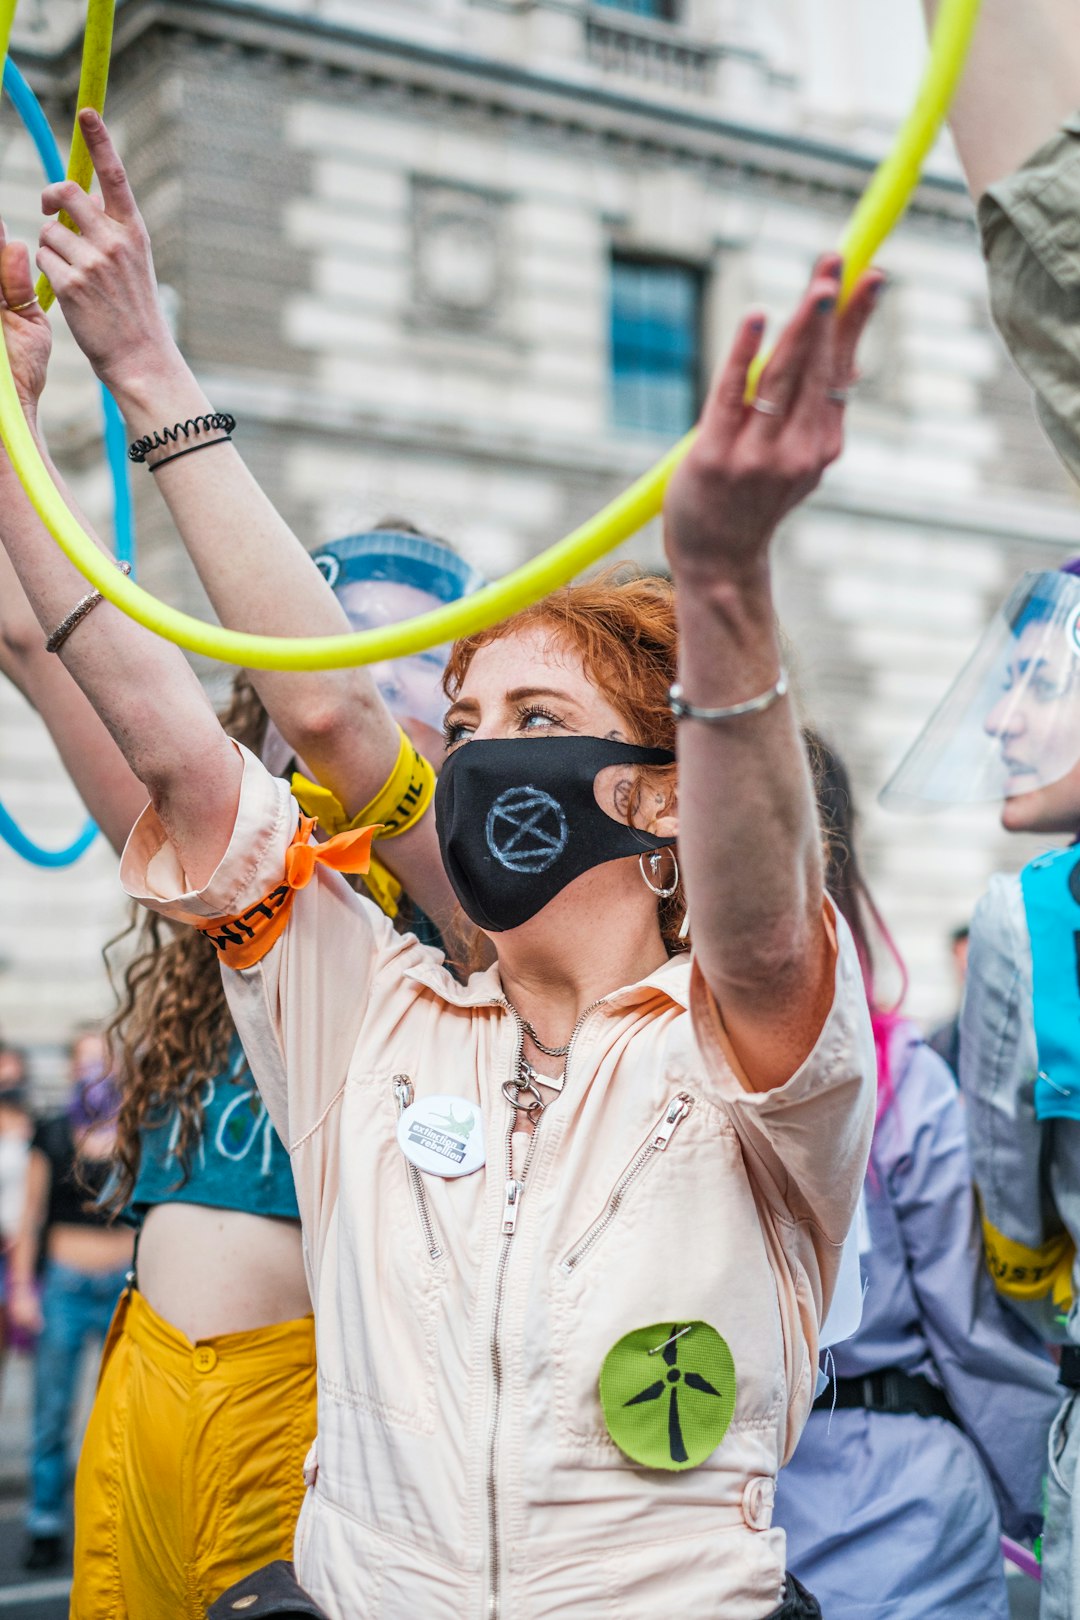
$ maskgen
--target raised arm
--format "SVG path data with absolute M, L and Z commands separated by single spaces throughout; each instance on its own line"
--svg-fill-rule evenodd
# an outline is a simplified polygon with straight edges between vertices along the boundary
M 151 797 L 193 883 L 205 882 L 227 845 L 237 806 L 241 771 L 239 756 L 225 737 L 195 675 L 178 650 L 147 632 L 106 603 L 99 603 L 68 637 L 58 655 L 100 717 L 133 774 Z M 48 635 L 87 593 L 87 583 L 59 550 L 26 497 L 6 455 L 0 454 L 0 535 L 41 629 Z M 34 297 L 28 255 L 23 244 L 5 242 L 0 233 L 0 292 L 7 307 L 0 310 L 0 320 L 24 410 L 48 465 L 48 455 L 37 428 L 37 400 L 43 385 L 50 347 L 49 322 L 36 304 L 16 311 Z M 61 487 L 68 504 L 85 525 L 85 519 Z
M 782 664 L 771 586 L 770 543 L 780 519 L 813 489 L 842 446 L 843 394 L 853 375 L 855 347 L 881 281 L 875 273 L 863 278 L 842 317 L 836 313 L 840 260 L 823 259 L 802 303 L 762 374 L 755 407 L 745 405 L 747 372 L 762 342 L 763 320 L 755 315 L 745 320 L 704 407 L 697 444 L 672 481 L 665 505 L 665 542 L 676 585 L 681 634 L 680 677 L 684 700 L 697 709 L 724 710 L 777 690 Z M 822 919 L 823 877 L 815 800 L 792 700 L 781 694 L 754 712 L 710 721 L 686 716 L 679 725 L 679 842 L 698 964 L 719 1005 L 728 1033 L 754 1087 L 764 1090 L 787 1079 L 811 1050 L 832 1001 L 831 952 Z
M 950 126 L 973 196 L 978 199 L 988 187 L 1014 171 L 1031 156 L 1080 105 L 1080 3 L 1076 0 L 984 0 L 967 67 L 950 115 Z M 940 10 L 940 0 L 922 0 L 930 26 Z
M 44 226 L 37 263 L 48 274 L 77 340 L 120 406 L 134 438 L 213 412 L 222 402 L 210 402 L 173 340 L 161 311 L 149 240 L 119 157 L 100 118 L 85 113 L 79 116 L 103 192 L 99 202 L 68 182 L 48 187 L 42 199 L 47 214 L 65 208 L 81 227 L 78 237 L 56 221 Z M 254 480 L 233 445 L 224 442 L 147 472 L 163 496 L 221 622 L 271 636 L 334 635 L 350 628 L 345 612 L 303 547 Z M 367 669 L 357 668 L 301 675 L 255 670 L 249 674 L 269 714 L 290 744 L 352 816 L 362 810 L 384 786 L 398 757 L 398 731 Z M 439 856 L 433 816 L 426 816 L 415 828 L 381 847 L 380 854 L 419 904 L 436 918 L 448 915 L 453 900 Z M 167 449 L 151 453 L 147 466 L 167 458 Z
M 58 658 L 46 652 L 42 632 L 6 552 L 0 546 L 0 672 L 7 676 L 35 709 L 51 735 L 63 764 L 88 810 L 118 855 L 147 798 L 146 788 L 137 780 L 113 739 L 88 700 Z M 23 496 L 21 488 L 8 488 L 14 476 L 5 458 L 0 458 L 0 500 L 5 506 Z

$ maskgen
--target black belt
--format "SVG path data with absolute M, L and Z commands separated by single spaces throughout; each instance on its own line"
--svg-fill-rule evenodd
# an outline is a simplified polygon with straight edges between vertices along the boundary
M 1080 1389 L 1080 1346 L 1068 1345 L 1062 1347 L 1059 1371 L 1059 1384 L 1070 1390 Z
M 944 1392 L 924 1377 L 910 1374 L 895 1368 L 888 1368 L 856 1378 L 839 1378 L 832 1381 L 813 1403 L 815 1408 L 821 1410 L 862 1408 L 868 1410 L 893 1414 L 908 1413 L 926 1417 L 940 1417 L 959 1426 L 959 1422 Z M 1080 1350 L 1078 1350 L 1078 1384 L 1080 1384 Z

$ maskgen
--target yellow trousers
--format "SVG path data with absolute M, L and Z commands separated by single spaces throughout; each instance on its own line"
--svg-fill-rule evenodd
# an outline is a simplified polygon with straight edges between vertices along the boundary
M 295 1526 L 304 1491 L 303 1461 L 316 1431 L 316 1371 L 313 1317 L 193 1343 L 155 1313 L 136 1291 L 122 1297 L 106 1342 L 98 1388 L 76 1475 L 74 1574 L 70 1620 L 203 1620 L 207 1607 L 233 1582 L 272 1559 L 291 1559 Z

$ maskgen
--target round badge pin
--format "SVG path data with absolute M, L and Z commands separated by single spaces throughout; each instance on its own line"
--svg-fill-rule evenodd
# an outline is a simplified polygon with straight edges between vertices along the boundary
M 632 1331 L 617 1342 L 605 1357 L 600 1375 L 600 1397 L 607 1429 L 615 1443 L 631 1460 L 647 1468 L 678 1472 L 699 1466 L 718 1448 L 735 1413 L 736 1375 L 731 1351 L 722 1336 L 705 1321 L 659 1323 Z
M 483 1120 L 479 1105 L 460 1097 L 439 1095 L 418 1099 L 403 1110 L 397 1125 L 398 1144 L 407 1159 L 423 1172 L 449 1178 L 470 1175 L 485 1164 Z

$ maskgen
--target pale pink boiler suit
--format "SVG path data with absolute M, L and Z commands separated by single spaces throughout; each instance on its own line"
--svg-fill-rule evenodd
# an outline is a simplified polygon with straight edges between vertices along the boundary
M 859 968 L 845 924 L 827 914 L 838 943 L 834 1004 L 810 1056 L 784 1086 L 758 1094 L 734 1070 L 717 1006 L 688 957 L 676 957 L 645 979 L 610 994 L 584 1015 L 573 1038 L 563 1091 L 542 1116 L 512 1235 L 505 1233 L 507 1133 L 514 1113 L 500 1089 L 515 1073 L 521 1027 L 502 997 L 497 968 L 456 983 L 436 952 L 394 932 L 380 912 L 322 867 L 294 897 L 286 929 L 254 967 L 224 973 L 231 1011 L 269 1111 L 292 1156 L 317 1326 L 320 1431 L 294 1548 L 299 1579 L 335 1620 L 651 1620 L 663 1613 L 760 1620 L 780 1601 L 785 1565 L 784 1533 L 770 1527 L 775 1474 L 799 1437 L 812 1397 L 818 1330 L 862 1182 L 873 1121 L 875 1058 Z M 716 1450 L 697 1468 L 671 1473 L 637 1466 L 608 1437 L 597 1386 L 602 1361 L 615 1342 L 636 1327 L 691 1321 L 709 1322 L 731 1347 L 738 1385 L 734 1417 Z M 242 914 L 279 887 L 299 814 L 286 786 L 248 755 L 234 836 L 210 883 L 194 894 L 151 810 L 134 828 L 122 865 L 128 892 L 170 918 L 195 922 Z M 481 1105 L 488 1163 L 458 1180 L 412 1173 L 395 1140 L 401 1075 L 419 1096 L 449 1093 Z M 653 1152 L 577 1265 L 565 1262 L 608 1209 L 612 1192 L 680 1097 L 687 1103 L 663 1150 Z

